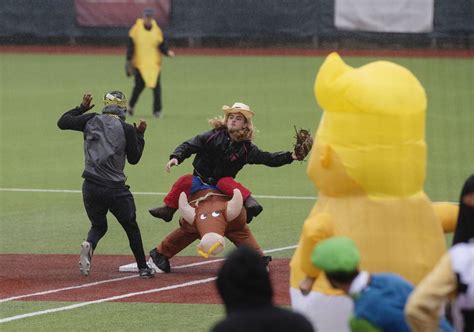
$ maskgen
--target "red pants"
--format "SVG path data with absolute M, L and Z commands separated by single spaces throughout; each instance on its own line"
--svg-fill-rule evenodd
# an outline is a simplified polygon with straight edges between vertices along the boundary
M 179 205 L 179 196 L 181 192 L 185 192 L 188 197 L 190 196 L 193 178 L 193 174 L 188 174 L 180 177 L 173 185 L 168 193 L 163 200 L 166 206 L 177 209 Z M 233 189 L 239 189 L 243 197 L 244 201 L 250 196 L 251 192 L 241 184 L 231 177 L 224 177 L 217 182 L 216 186 L 222 193 L 231 197 L 233 196 Z

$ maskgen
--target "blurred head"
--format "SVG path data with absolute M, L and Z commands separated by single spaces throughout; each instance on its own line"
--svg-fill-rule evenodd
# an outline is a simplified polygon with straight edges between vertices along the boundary
M 272 304 L 272 300 L 273 292 L 268 272 L 262 257 L 254 250 L 245 246 L 239 247 L 230 254 L 227 258 L 219 271 L 216 283 L 219 293 L 225 304 L 227 313 L 237 309 L 248 309 L 254 307 L 266 306 Z
M 115 90 L 106 93 L 103 98 L 103 101 L 105 106 L 101 113 L 106 114 L 113 114 L 118 116 L 122 119 L 125 119 L 126 110 L 127 106 L 127 99 L 125 95 L 121 91 Z
M 154 9 L 152 8 L 145 8 L 143 12 L 143 16 L 145 27 L 149 28 L 150 27 L 151 27 L 152 22 L 154 18 Z
M 107 92 L 104 96 L 103 101 L 105 106 L 112 105 L 116 105 L 119 107 L 127 109 L 127 99 L 125 95 L 121 91 L 115 90 L 113 91 Z
M 224 117 L 217 117 L 208 121 L 215 128 L 226 128 L 229 132 L 234 140 L 238 141 L 243 140 L 247 140 L 251 141 L 254 136 L 254 127 L 252 122 L 252 118 L 255 113 L 252 111 L 248 105 L 238 102 L 237 102 L 230 106 L 225 105 L 221 108 L 224 112 Z
M 340 195 L 346 194 L 345 190 L 362 190 L 371 197 L 406 197 L 422 193 L 426 169 L 425 119 L 427 103 L 426 92 L 416 77 L 406 68 L 392 62 L 384 61 L 375 61 L 357 68 L 347 65 L 337 53 L 332 53 L 325 59 L 318 72 L 314 86 L 314 92 L 320 106 L 325 112 L 319 124 L 315 140 L 325 154 L 330 151 L 329 155 L 337 158 L 338 168 L 331 167 L 331 161 L 325 167 L 319 167 L 316 163 L 321 159 L 313 153 L 308 166 L 308 174 L 321 192 Z M 333 158 L 327 156 L 322 158 L 328 162 Z M 328 173 L 335 181 L 328 182 Z M 344 172 L 340 179 L 338 169 Z M 357 183 L 357 189 L 352 185 Z
M 462 189 L 459 205 L 459 210 L 456 227 L 453 239 L 453 244 L 461 242 L 468 242 L 470 238 L 474 238 L 474 173 L 466 180 Z
M 353 240 L 347 237 L 340 236 L 338 237 L 332 237 L 319 243 L 314 249 L 312 253 L 311 260 L 314 266 L 323 271 L 324 271 L 328 280 L 334 288 L 338 288 L 347 292 L 353 280 L 359 273 L 358 266 L 360 262 L 360 254 Z
M 248 123 L 246 118 L 245 117 L 242 113 L 230 113 L 226 115 L 226 125 L 229 132 L 234 132 L 242 130 L 248 127 Z

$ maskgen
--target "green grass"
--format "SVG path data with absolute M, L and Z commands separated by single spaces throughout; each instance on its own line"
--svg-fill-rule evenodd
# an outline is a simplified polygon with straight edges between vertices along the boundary
M 167 331 L 171 332 L 194 331 L 208 331 L 224 315 L 223 306 L 202 304 L 198 305 L 183 304 L 137 303 L 107 303 L 105 304 L 93 304 L 79 309 L 42 315 L 9 322 L 2 324 L 2 331 L 124 331 L 134 331 L 142 329 L 148 331 Z M 0 313 L 0 318 L 9 317 L 20 314 L 62 307 L 75 303 L 65 302 L 29 302 L 18 301 L 11 303 L 3 304 Z M 188 317 L 205 317 L 205 319 L 195 319 L 190 326 Z
M 136 108 L 136 116 L 127 120 L 132 122 L 144 117 L 148 122 L 144 156 L 137 166 L 127 166 L 128 183 L 134 192 L 166 192 L 177 177 L 191 171 L 191 159 L 166 174 L 164 167 L 169 155 L 179 143 L 209 128 L 206 119 L 221 114 L 221 105 L 241 101 L 248 104 L 256 111 L 255 124 L 259 131 L 255 142 L 262 150 L 275 151 L 292 149 L 294 125 L 316 130 L 321 113 L 313 97 L 313 84 L 316 72 L 323 59 L 319 57 L 178 57 L 165 60 L 163 72 L 164 118 L 156 120 L 151 115 L 151 90 L 144 91 Z M 132 80 L 127 80 L 123 72 L 124 60 L 122 56 L 0 54 L 0 188 L 66 189 L 81 190 L 83 162 L 81 133 L 58 130 L 55 122 L 63 112 L 79 104 L 85 91 L 95 95 L 96 111 L 101 110 L 101 97 L 106 90 L 119 89 L 130 95 Z M 461 186 L 474 165 L 473 138 L 474 119 L 472 115 L 474 66 L 472 59 L 442 59 L 386 58 L 410 68 L 426 88 L 429 100 L 427 119 L 427 140 L 429 157 L 425 190 L 432 200 L 457 201 Z M 62 253 L 75 254 L 89 227 L 80 193 L 0 192 L 0 253 Z M 6 330 L 79 330 L 87 320 L 87 328 L 94 330 L 127 330 L 137 327 L 154 328 L 157 323 L 167 331 L 186 330 L 190 325 L 204 331 L 223 313 L 222 306 L 107 303 L 62 313 L 31 318 L 5 324 Z M 250 226 L 264 250 L 297 244 L 302 224 L 314 202 L 310 200 L 281 200 L 260 198 L 265 210 Z M 291 165 L 274 169 L 261 166 L 246 166 L 237 179 L 248 186 L 255 195 L 316 196 L 317 192 L 306 176 L 306 164 L 296 162 Z M 163 197 L 159 195 L 136 195 L 137 214 L 146 250 L 152 247 L 178 224 L 158 222 L 147 213 L 147 208 L 159 205 Z M 109 230 L 97 249 L 96 254 L 131 254 L 124 233 L 114 218 L 110 217 Z M 0 305 L 2 317 L 59 306 L 63 303 L 13 302 Z M 375 60 L 371 58 L 345 58 L 350 65 L 358 66 Z M 273 254 L 277 257 L 291 257 L 292 250 Z M 183 251 L 182 255 L 196 255 L 192 246 Z M 198 319 L 205 314 L 206 320 Z

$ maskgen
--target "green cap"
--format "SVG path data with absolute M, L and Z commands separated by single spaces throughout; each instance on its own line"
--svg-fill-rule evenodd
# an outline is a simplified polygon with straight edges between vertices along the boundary
M 353 240 L 347 237 L 332 237 L 326 240 L 322 241 L 317 245 L 315 247 L 312 253 L 311 260 L 315 266 L 323 271 L 331 273 L 338 272 L 352 272 L 356 270 L 360 261 L 360 254 Z

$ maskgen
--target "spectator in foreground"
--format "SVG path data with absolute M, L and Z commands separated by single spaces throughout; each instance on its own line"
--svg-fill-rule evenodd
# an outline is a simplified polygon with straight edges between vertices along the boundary
M 461 332 L 474 331 L 474 237 L 467 243 L 462 242 L 455 245 L 441 258 L 439 262 L 434 268 L 419 284 L 409 298 L 405 311 L 408 322 L 413 332 L 436 331 L 437 323 L 445 304 L 452 300 L 451 311 L 454 326 L 456 331 Z
M 404 309 L 407 299 L 413 289 L 413 285 L 398 275 L 390 273 L 371 273 L 359 270 L 360 256 L 358 249 L 352 239 L 345 237 L 333 237 L 319 243 L 313 251 L 311 259 L 313 264 L 325 273 L 328 280 L 333 287 L 342 290 L 354 300 L 354 312 L 350 322 L 351 331 L 371 332 L 376 331 L 410 332 L 410 330 L 405 320 Z M 452 331 L 451 325 L 444 319 L 439 322 L 439 328 L 443 331 Z M 425 331 L 438 331 L 438 324 L 435 324 L 437 329 Z
M 465 182 L 461 194 L 460 198 L 459 207 L 459 213 L 457 221 L 456 227 L 453 238 L 453 245 L 463 242 L 468 242 L 470 238 L 474 238 L 474 173 Z
M 217 289 L 226 307 L 227 317 L 217 323 L 212 330 L 213 332 L 228 331 L 254 331 L 272 331 L 305 332 L 314 331 L 309 321 L 300 314 L 275 306 L 272 301 L 273 291 L 268 271 L 265 264 L 258 253 L 247 247 L 239 247 L 230 254 L 219 271 L 217 279 Z

